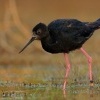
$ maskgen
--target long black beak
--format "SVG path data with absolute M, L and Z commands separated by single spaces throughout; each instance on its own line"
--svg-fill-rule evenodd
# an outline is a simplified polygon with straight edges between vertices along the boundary
M 23 48 L 19 53 L 20 53 L 31 43 L 36 39 L 35 35 L 34 37 L 32 37 L 29 41 Z

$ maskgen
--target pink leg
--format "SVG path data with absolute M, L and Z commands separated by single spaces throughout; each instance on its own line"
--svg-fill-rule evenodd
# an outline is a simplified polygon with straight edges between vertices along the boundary
M 66 67 L 66 71 L 64 83 L 63 88 L 65 91 L 66 85 L 67 80 L 66 80 L 68 76 L 70 69 L 70 63 L 68 58 L 68 54 L 66 53 L 64 53 L 65 61 Z
M 92 69 L 92 59 L 83 48 L 80 48 L 80 49 L 82 52 L 86 57 L 88 61 L 89 67 L 89 75 L 90 83 L 94 83 L 93 82 Z

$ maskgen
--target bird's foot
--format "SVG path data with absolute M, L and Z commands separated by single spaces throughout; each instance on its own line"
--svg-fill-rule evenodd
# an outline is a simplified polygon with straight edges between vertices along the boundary
M 90 87 L 93 87 L 94 85 L 93 80 L 90 80 Z

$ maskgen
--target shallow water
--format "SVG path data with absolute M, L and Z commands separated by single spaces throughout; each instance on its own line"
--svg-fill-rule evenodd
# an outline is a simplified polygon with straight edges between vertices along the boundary
M 82 77 L 77 76 L 70 74 L 70 76 L 68 80 L 69 81 L 66 87 L 66 89 L 64 92 L 62 89 L 63 83 L 64 77 L 63 79 L 64 72 L 64 68 L 56 67 L 52 67 L 52 69 L 51 70 L 51 66 L 37 66 L 32 67 L 26 66 L 27 67 L 21 66 L 22 67 L 6 66 L 1 66 L 0 69 L 0 99 L 9 100 L 46 100 L 99 100 L 100 96 L 100 82 L 99 80 L 95 80 L 94 87 L 90 87 L 87 78 L 84 78 L 87 76 L 82 76 Z M 77 78 L 77 79 L 74 78 L 78 77 Z

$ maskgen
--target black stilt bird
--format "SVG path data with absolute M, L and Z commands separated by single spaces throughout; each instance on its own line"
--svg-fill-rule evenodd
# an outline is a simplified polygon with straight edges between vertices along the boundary
M 91 62 L 92 64 L 92 59 L 82 47 L 83 44 L 92 36 L 94 31 L 100 28 L 100 19 L 99 19 L 94 22 L 82 22 L 78 20 L 74 19 L 57 19 L 59 20 L 55 20 L 51 22 L 48 26 L 43 23 L 40 23 L 35 26 L 32 31 L 33 32 L 33 36 L 32 37 L 30 40 L 25 46 L 19 53 L 21 53 L 32 41 L 36 40 L 40 40 L 42 45 L 43 49 L 48 52 L 51 53 L 55 54 L 56 53 L 64 53 L 65 60 L 67 68 L 66 66 L 66 72 L 63 88 L 64 90 L 66 86 L 66 79 L 68 76 L 70 69 L 70 63 L 68 57 L 68 53 L 71 51 L 78 49 L 80 49 L 82 52 L 86 57 L 88 61 L 89 67 L 89 77 L 91 85 L 93 85 L 92 69 Z

